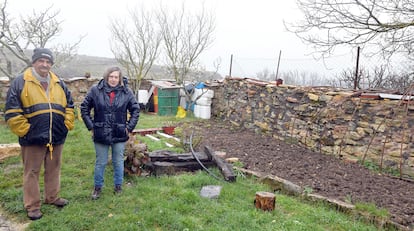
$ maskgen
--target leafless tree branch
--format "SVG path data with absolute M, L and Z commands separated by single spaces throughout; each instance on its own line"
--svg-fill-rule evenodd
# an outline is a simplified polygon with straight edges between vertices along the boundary
M 306 43 L 312 45 L 317 53 L 324 57 L 331 55 L 335 48 L 339 46 L 364 47 L 374 47 L 374 53 L 380 53 L 385 57 L 389 57 L 396 53 L 404 53 L 412 55 L 413 49 L 414 29 L 414 2 L 410 0 L 297 0 L 297 4 L 299 8 L 303 13 L 304 19 L 297 22 L 285 23 L 286 29 L 294 33 Z
M 129 12 L 129 20 L 121 19 L 111 19 L 110 28 L 111 34 L 112 34 L 111 47 L 112 52 L 117 60 L 126 70 L 129 77 L 135 79 L 134 90 L 137 95 L 140 86 L 141 80 L 147 76 L 155 61 L 158 56 L 161 39 L 161 34 L 153 18 L 153 14 L 146 10 L 144 6 L 141 6 L 138 11 L 138 8 Z
M 209 13 L 203 5 L 201 11 L 195 14 L 192 14 L 186 10 L 183 3 L 179 11 L 173 12 L 169 12 L 165 7 L 161 6 L 160 11 L 157 15 L 158 22 L 161 28 L 162 40 L 165 50 L 166 63 L 168 68 L 172 73 L 175 79 L 179 83 L 183 83 L 186 79 L 191 71 L 196 71 L 199 67 L 199 60 L 200 56 L 212 43 L 214 41 L 213 34 L 215 30 L 215 17 L 210 11 Z
M 33 10 L 32 14 L 28 14 L 17 21 L 8 14 L 7 9 L 7 0 L 3 0 L 0 4 L 0 26 L 2 30 L 0 34 L 0 72 L 11 78 L 31 65 L 31 55 L 28 51 L 31 49 L 38 47 L 45 47 L 49 45 L 53 39 L 57 37 L 61 33 L 62 21 L 58 20 L 60 10 L 53 11 L 51 6 L 45 10 L 37 11 Z M 66 61 L 72 57 L 77 50 L 77 48 L 83 37 L 80 37 L 79 41 L 73 44 L 58 44 L 52 49 L 56 55 L 55 66 L 58 67 L 61 63 Z

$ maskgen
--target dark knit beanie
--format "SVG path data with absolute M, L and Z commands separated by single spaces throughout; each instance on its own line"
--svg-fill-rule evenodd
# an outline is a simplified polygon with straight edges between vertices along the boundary
M 52 53 L 51 50 L 50 50 L 46 48 L 35 48 L 33 52 L 32 61 L 33 64 L 37 59 L 42 58 L 48 59 L 53 65 L 54 61 L 54 58 Z

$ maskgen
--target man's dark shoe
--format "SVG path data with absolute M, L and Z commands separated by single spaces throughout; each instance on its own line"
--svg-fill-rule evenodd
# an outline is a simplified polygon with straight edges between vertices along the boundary
M 30 220 L 37 220 L 41 218 L 42 218 L 43 215 L 39 209 L 35 209 L 37 210 L 29 211 L 28 210 L 27 215 Z
M 59 198 L 52 203 L 49 204 L 54 205 L 59 208 L 62 208 L 69 204 L 69 201 L 63 198 Z
M 93 199 L 91 200 L 96 200 L 100 197 L 101 191 L 101 187 L 95 187 L 91 197 Z
M 122 189 L 121 185 L 116 185 L 114 189 L 114 193 L 117 194 L 118 194 L 122 193 Z

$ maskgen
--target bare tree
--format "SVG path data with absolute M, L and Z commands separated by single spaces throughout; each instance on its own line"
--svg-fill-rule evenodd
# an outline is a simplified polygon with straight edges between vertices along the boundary
M 358 78 L 355 77 L 355 71 L 350 68 L 343 70 L 338 74 L 334 80 L 330 80 L 329 83 L 333 86 L 342 87 L 352 89 L 361 89 L 361 79 L 363 78 L 367 79 L 368 78 L 364 77 L 365 70 L 364 68 L 360 68 L 358 72 Z
M 42 12 L 37 12 L 33 9 L 32 15 L 29 15 L 24 18 L 21 18 L 20 26 L 15 29 L 22 37 L 25 43 L 24 47 L 26 48 L 30 45 L 45 47 L 48 42 L 54 38 L 52 37 L 61 33 L 61 25 L 62 21 L 58 21 L 57 17 L 61 10 L 51 11 L 52 7 L 50 7 Z
M 32 14 L 21 17 L 19 21 L 15 22 L 7 12 L 7 0 L 4 0 L 0 5 L 0 25 L 1 29 L 0 42 L 0 72 L 11 78 L 17 73 L 22 71 L 31 65 L 31 61 L 30 54 L 26 54 L 28 50 L 37 47 L 45 47 L 50 44 L 51 41 L 61 33 L 62 21 L 58 20 L 59 10 L 55 11 L 52 11 L 52 6 L 40 12 L 33 10 Z M 66 61 L 74 55 L 78 46 L 82 39 L 82 37 L 74 44 L 58 44 L 51 48 L 54 52 L 56 56 L 55 65 L 57 68 L 64 61 Z M 13 70 L 19 68 L 21 69 Z
M 297 0 L 297 4 L 299 8 L 303 13 L 305 19 L 294 23 L 285 23 L 287 30 L 293 32 L 306 43 L 313 45 L 317 52 L 324 57 L 329 56 L 337 46 L 346 45 L 353 47 L 362 46 L 360 47 L 369 46 L 373 48 L 374 53 L 381 53 L 385 57 L 389 57 L 397 53 L 413 54 L 414 26 L 414 1 L 410 0 Z
M 409 87 L 412 83 L 414 75 L 405 73 L 399 73 L 391 71 L 387 65 L 380 65 L 369 69 L 365 67 L 361 67 L 358 73 L 358 78 L 356 82 L 357 84 L 356 89 L 395 89 L 401 91 Z M 354 70 L 350 69 L 343 70 L 334 80 L 330 80 L 329 83 L 333 86 L 349 88 L 353 88 L 354 83 L 355 79 L 355 74 Z
M 257 79 L 271 81 L 269 80 L 275 79 L 275 73 L 271 73 L 269 69 L 267 68 L 265 68 L 261 71 L 256 73 L 256 77 Z
M 387 74 L 388 73 L 387 68 L 384 64 L 380 66 L 375 66 L 373 70 L 371 71 L 364 71 L 366 72 L 366 76 L 361 75 L 361 84 L 363 88 L 375 88 L 373 89 L 380 88 L 387 88 L 386 84 Z
M 167 11 L 166 7 L 160 7 L 161 11 L 157 14 L 158 22 L 161 28 L 162 36 L 162 41 L 165 49 L 166 63 L 169 70 L 174 77 L 177 83 L 181 84 L 187 79 L 190 72 L 195 71 L 199 69 L 199 61 L 200 55 L 213 43 L 213 35 L 215 28 L 215 18 L 212 13 L 206 11 L 205 7 L 203 6 L 200 12 L 194 15 L 187 11 L 186 10 L 183 3 L 180 10 L 171 13 Z
M 392 73 L 388 75 L 385 81 L 385 86 L 389 89 L 397 89 L 402 93 L 404 93 L 406 89 L 410 89 L 411 88 L 414 81 L 414 76 L 412 73 L 394 74 Z
M 161 40 L 161 34 L 151 12 L 145 10 L 145 9 L 142 5 L 139 10 L 130 11 L 129 14 L 128 20 L 112 19 L 110 25 L 110 30 L 112 34 L 111 47 L 112 52 L 119 63 L 126 69 L 128 77 L 134 79 L 133 88 L 137 95 L 142 80 L 147 76 L 157 57 L 158 57 Z M 130 27 L 127 25 L 133 25 Z
M 291 84 L 306 86 L 312 86 L 328 84 L 324 77 L 322 77 L 315 72 L 311 72 L 294 70 L 289 70 L 291 71 L 285 71 L 280 74 L 281 77 L 284 81 L 284 83 Z
M 212 12 L 208 12 L 203 4 L 201 11 L 194 14 L 186 10 L 183 3 L 180 9 L 173 12 L 169 12 L 166 7 L 161 6 L 160 11 L 157 15 L 158 22 L 161 29 L 162 37 L 162 42 L 164 46 L 164 52 L 167 69 L 174 77 L 177 84 L 181 84 L 184 91 L 187 105 L 193 105 L 195 101 L 207 92 L 205 91 L 195 99 L 191 97 L 197 84 L 197 78 L 203 70 L 199 63 L 200 55 L 211 45 L 214 40 L 213 36 L 215 29 L 215 18 Z M 221 63 L 215 63 L 216 71 L 210 76 L 215 76 Z M 193 85 L 193 87 L 185 87 L 186 82 Z

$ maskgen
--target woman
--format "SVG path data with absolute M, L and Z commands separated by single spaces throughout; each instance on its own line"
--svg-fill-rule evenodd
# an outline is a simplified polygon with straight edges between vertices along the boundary
M 108 158 L 108 153 L 110 147 L 112 151 L 112 163 L 114 171 L 114 191 L 117 195 L 122 192 L 122 188 L 124 169 L 123 155 L 126 142 L 129 138 L 129 135 L 135 127 L 139 118 L 139 105 L 132 91 L 127 87 L 127 79 L 122 77 L 122 73 L 119 67 L 112 67 L 107 70 L 104 75 L 102 80 L 91 88 L 81 105 L 81 110 L 82 118 L 88 130 L 92 132 L 96 155 L 96 159 L 94 173 L 94 190 L 92 194 L 92 199 L 95 200 L 99 198 L 104 184 L 104 173 Z M 90 113 L 93 108 L 93 119 Z M 129 111 L 130 116 L 127 115 Z

